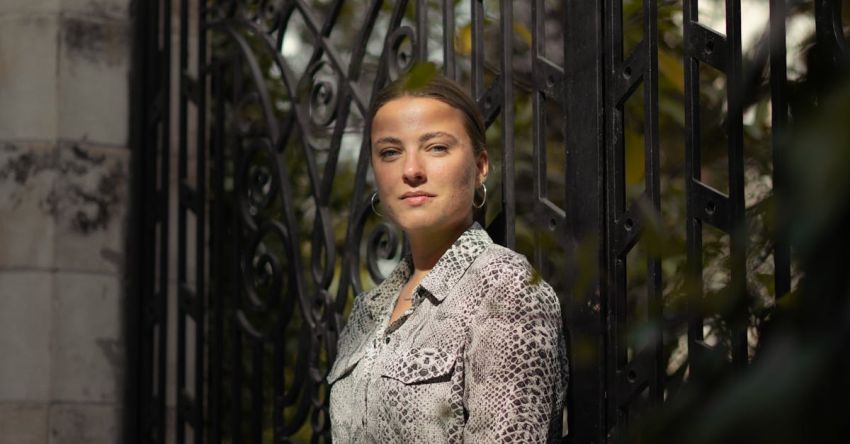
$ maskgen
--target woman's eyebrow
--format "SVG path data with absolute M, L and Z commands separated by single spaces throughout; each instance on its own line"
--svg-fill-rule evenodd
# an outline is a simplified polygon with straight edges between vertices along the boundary
M 459 140 L 454 136 L 452 134 L 441 131 L 437 131 L 435 132 L 431 132 L 423 134 L 419 138 L 419 143 L 424 143 L 432 139 L 439 137 L 446 137 L 451 139 L 451 144 L 456 144 Z
M 390 136 L 386 136 L 379 139 L 374 142 L 374 145 L 378 145 L 384 143 L 389 144 L 400 145 L 402 144 L 401 140 L 395 137 Z

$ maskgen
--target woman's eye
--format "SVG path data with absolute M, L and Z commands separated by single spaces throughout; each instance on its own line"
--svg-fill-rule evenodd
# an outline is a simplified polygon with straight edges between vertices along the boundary
M 383 159 L 386 159 L 391 158 L 395 156 L 399 153 L 398 150 L 394 149 L 384 149 L 379 152 L 379 156 Z
M 433 151 L 442 152 L 448 151 L 448 147 L 444 145 L 435 145 L 431 147 L 432 152 Z

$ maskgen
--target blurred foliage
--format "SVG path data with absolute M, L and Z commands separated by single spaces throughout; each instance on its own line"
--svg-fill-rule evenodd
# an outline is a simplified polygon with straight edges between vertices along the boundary
M 824 91 L 821 102 L 810 114 L 804 114 L 792 125 L 787 146 L 786 166 L 791 183 L 786 214 L 792 245 L 800 260 L 805 275 L 798 291 L 780 299 L 765 330 L 764 344 L 750 367 L 742 372 L 733 370 L 719 362 L 707 366 L 708 372 L 687 385 L 663 407 L 647 415 L 633 429 L 628 442 L 715 443 L 720 442 L 775 443 L 844 443 L 850 441 L 850 424 L 845 407 L 850 391 L 850 282 L 847 255 L 850 250 L 850 233 L 845 225 L 850 218 L 850 181 L 845 170 L 850 163 L 850 127 L 846 124 L 850 111 L 850 75 L 809 71 L 800 88 Z M 830 86 L 824 90 L 822 81 L 827 81 Z

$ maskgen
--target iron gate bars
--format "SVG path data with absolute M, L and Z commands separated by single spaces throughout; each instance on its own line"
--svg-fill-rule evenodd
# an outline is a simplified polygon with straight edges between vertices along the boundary
M 569 441 L 579 443 L 612 441 L 647 404 L 658 404 L 681 382 L 681 374 L 668 375 L 669 345 L 685 329 L 691 377 L 699 377 L 703 361 L 714 356 L 726 361 L 725 350 L 707 343 L 704 332 L 709 322 L 728 322 L 732 365 L 743 367 L 748 361 L 746 303 L 722 317 L 693 307 L 683 315 L 671 312 L 664 295 L 663 258 L 646 247 L 664 230 L 659 114 L 659 8 L 670 4 L 651 0 L 509 1 L 452 1 L 162 0 L 136 3 L 137 39 L 136 131 L 139 222 L 138 243 L 138 436 L 139 441 L 238 442 L 328 440 L 326 369 L 335 356 L 336 337 L 353 296 L 379 281 L 404 247 L 396 230 L 370 212 L 369 142 L 363 138 L 363 119 L 378 87 L 429 60 L 438 60 L 443 74 L 468 85 L 490 128 L 491 155 L 500 163 L 486 213 L 479 215 L 496 241 L 527 254 L 561 297 L 570 352 Z M 741 44 L 741 0 L 725 0 L 725 30 L 715 30 L 700 22 L 698 0 L 683 0 L 686 252 L 691 277 L 702 290 L 704 231 L 729 238 L 729 290 L 735 300 L 747 301 L 747 254 L 743 112 L 750 105 Z M 786 186 L 781 168 L 782 134 L 789 121 L 785 39 L 773 38 L 769 47 L 775 196 Z M 700 82 L 707 66 L 717 71 L 725 84 L 724 143 L 710 148 L 702 145 Z M 819 58 L 834 67 L 848 66 L 848 45 L 842 33 L 840 2 L 815 1 Z M 773 243 L 775 296 L 791 289 L 790 254 L 779 230 Z M 727 160 L 724 181 L 710 184 L 702 174 L 704 149 L 720 150 Z M 785 35 L 786 1 L 771 0 L 769 30 L 772 35 Z M 655 323 L 659 328 L 639 342 L 630 335 L 635 327 Z M 529 103 L 529 135 L 514 124 L 526 117 L 518 103 Z M 630 178 L 631 158 L 638 155 L 641 175 Z M 640 139 L 626 137 L 637 127 Z M 637 291 L 633 278 L 647 283 Z M 635 22 L 626 11 L 640 11 Z

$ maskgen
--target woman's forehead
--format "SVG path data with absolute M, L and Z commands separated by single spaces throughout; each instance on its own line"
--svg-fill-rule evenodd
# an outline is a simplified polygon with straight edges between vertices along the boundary
M 437 130 L 452 133 L 460 131 L 465 133 L 463 112 L 446 103 L 434 98 L 405 96 L 391 100 L 378 109 L 372 122 L 372 132 L 391 131 L 397 132 L 420 131 L 433 131 Z

